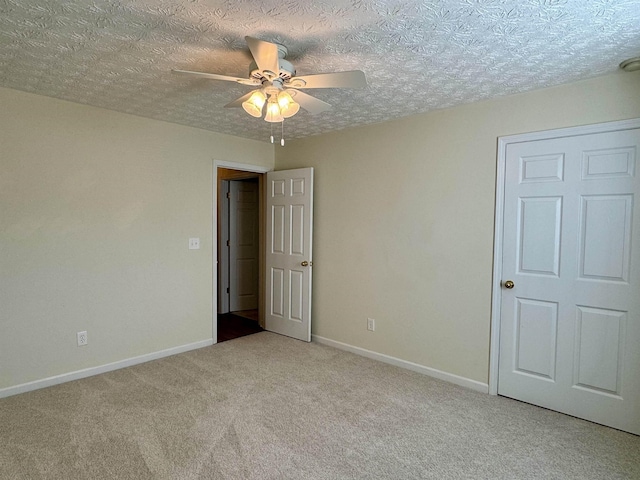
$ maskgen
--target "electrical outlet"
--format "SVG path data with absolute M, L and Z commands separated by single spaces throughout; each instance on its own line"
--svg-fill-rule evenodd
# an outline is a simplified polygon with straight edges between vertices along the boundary
M 200 238 L 189 238 L 189 249 L 200 249 Z
M 375 319 L 371 318 L 367 318 L 367 330 L 372 331 L 372 332 L 375 331 Z
M 85 331 L 80 331 L 82 332 L 77 332 L 77 345 L 80 346 L 84 346 L 88 344 L 88 339 L 87 332 Z

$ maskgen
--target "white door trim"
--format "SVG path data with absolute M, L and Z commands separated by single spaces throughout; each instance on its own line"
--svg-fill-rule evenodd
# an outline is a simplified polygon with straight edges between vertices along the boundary
M 230 312 L 229 292 L 225 289 L 229 286 L 229 260 L 228 249 L 220 249 L 221 255 L 217 258 L 218 266 L 218 273 L 217 278 L 219 282 L 217 286 L 218 296 L 218 304 L 216 309 L 218 314 Z M 221 202 L 220 208 L 215 210 L 219 212 L 218 220 L 219 224 L 218 235 L 222 232 L 228 232 L 229 226 L 229 198 L 224 194 L 229 191 L 230 185 L 230 180 L 223 180 L 219 184 L 223 187 L 223 192 L 218 192 L 218 195 L 223 194 L 218 198 L 218 202 Z M 223 235 L 222 240 L 226 240 Z
M 497 396 L 498 384 L 500 337 L 500 328 L 502 293 L 501 283 L 503 239 L 505 172 L 506 166 L 506 151 L 509 144 L 539 140 L 617 131 L 640 128 L 640 118 L 634 119 L 558 129 L 498 137 L 496 182 L 493 269 L 490 350 L 489 381 L 489 394 Z
M 274 169 L 272 168 L 261 166 L 213 159 L 212 186 L 212 282 L 212 334 L 213 344 L 217 344 L 217 311 L 218 273 L 217 224 L 218 220 L 217 215 L 217 185 L 218 181 L 217 172 L 218 167 L 244 171 L 260 173 L 265 173 Z

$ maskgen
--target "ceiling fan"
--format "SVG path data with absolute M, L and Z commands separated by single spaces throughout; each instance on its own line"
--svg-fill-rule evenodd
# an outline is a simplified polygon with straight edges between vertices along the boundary
M 210 73 L 181 70 L 172 70 L 173 73 L 193 75 L 214 80 L 230 81 L 258 88 L 227 104 L 224 108 L 241 107 L 253 117 L 261 117 L 266 103 L 265 121 L 273 123 L 279 122 L 296 114 L 301 107 L 313 115 L 328 110 L 331 105 L 301 91 L 300 89 L 339 88 L 361 88 L 367 85 L 364 73 L 358 70 L 300 76 L 296 76 L 296 68 L 286 59 L 287 49 L 281 45 L 246 36 L 245 38 L 254 60 L 250 66 L 249 78 L 240 78 Z

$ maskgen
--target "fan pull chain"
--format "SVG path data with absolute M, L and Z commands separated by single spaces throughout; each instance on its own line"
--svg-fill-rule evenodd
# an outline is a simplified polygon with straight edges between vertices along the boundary
M 271 133 L 270 140 L 273 145 L 274 141 L 273 128 L 273 123 L 270 124 L 271 129 Z
M 283 148 L 285 143 L 284 136 L 284 119 L 281 123 L 281 139 L 280 143 Z

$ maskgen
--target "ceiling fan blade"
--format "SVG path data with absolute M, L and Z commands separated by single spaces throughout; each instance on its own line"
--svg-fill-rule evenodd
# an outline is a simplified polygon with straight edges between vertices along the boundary
M 356 70 L 341 72 L 298 76 L 291 79 L 287 86 L 294 88 L 361 88 L 367 86 L 366 78 L 364 72 Z
M 264 72 L 271 72 L 275 77 L 279 76 L 279 63 L 278 48 L 276 44 L 260 40 L 252 37 L 246 36 L 245 39 L 253 57 L 259 69 Z
M 180 70 L 172 69 L 172 73 L 198 76 L 209 79 L 226 81 L 230 81 L 247 85 L 260 85 L 259 81 L 252 79 L 234 77 L 202 72 Z
M 224 108 L 228 108 L 241 107 L 243 102 L 244 102 L 250 98 L 250 96 L 255 92 L 253 91 L 250 92 L 235 100 L 225 105 Z
M 289 92 L 295 101 L 304 109 L 313 115 L 323 112 L 331 108 L 331 105 L 325 102 L 305 93 L 301 91 L 295 90 L 289 90 Z

